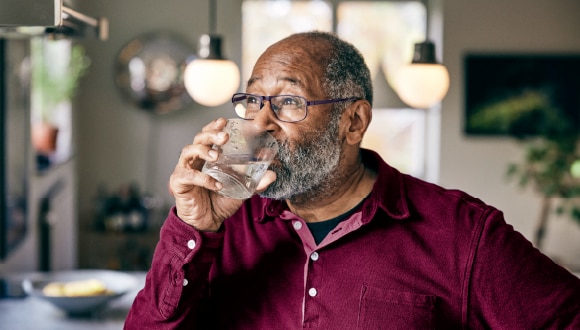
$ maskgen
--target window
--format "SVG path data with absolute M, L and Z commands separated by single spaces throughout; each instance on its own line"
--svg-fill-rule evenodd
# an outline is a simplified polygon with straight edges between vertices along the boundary
M 269 45 L 293 33 L 313 30 L 334 31 L 342 38 L 354 44 L 363 54 L 373 77 L 375 100 L 387 93 L 386 86 L 393 85 L 395 75 L 399 67 L 411 61 L 414 43 L 425 40 L 426 11 L 423 3 L 416 1 L 333 1 L 244 0 L 242 6 L 243 23 L 242 40 L 243 47 L 242 60 L 242 79 L 247 80 L 258 57 Z M 402 105 L 382 104 L 375 102 L 373 113 L 373 120 L 363 142 L 363 147 L 375 150 L 380 153 L 387 162 L 403 172 L 428 179 L 428 173 L 434 171 L 427 168 L 426 164 L 437 164 L 433 159 L 433 150 L 438 149 L 438 139 L 429 139 L 430 116 L 425 111 L 409 109 Z M 380 79 L 387 80 L 385 84 L 376 83 Z
M 299 1 L 279 0 L 275 1 L 261 0 L 248 1 L 244 0 L 242 6 L 242 73 L 243 81 L 247 81 L 255 62 L 268 46 L 285 37 L 294 33 L 313 30 L 332 31 L 333 15 L 331 4 L 325 1 Z

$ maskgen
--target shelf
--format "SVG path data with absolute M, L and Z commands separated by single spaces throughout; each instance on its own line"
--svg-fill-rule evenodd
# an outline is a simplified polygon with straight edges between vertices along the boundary
M 111 232 L 83 229 L 79 231 L 79 267 L 86 269 L 107 269 L 129 271 L 147 271 L 151 263 L 152 255 L 159 238 L 159 230 L 151 230 L 143 232 Z

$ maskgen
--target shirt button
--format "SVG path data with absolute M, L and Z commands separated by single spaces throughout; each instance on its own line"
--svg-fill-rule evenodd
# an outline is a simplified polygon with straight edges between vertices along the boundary
M 183 282 L 183 286 L 187 286 L 188 284 L 188 280 L 184 278 Z
M 192 250 L 195 248 L 196 244 L 194 240 L 192 239 L 188 241 L 187 244 L 188 248 Z
M 310 260 L 317 261 L 319 258 L 319 254 L 317 252 L 313 252 L 310 257 L 312 259 Z
M 302 227 L 302 223 L 298 221 L 295 221 L 293 224 L 294 229 L 296 230 L 300 230 Z
M 314 297 L 317 295 L 317 290 L 314 288 L 310 288 L 308 292 L 309 296 Z

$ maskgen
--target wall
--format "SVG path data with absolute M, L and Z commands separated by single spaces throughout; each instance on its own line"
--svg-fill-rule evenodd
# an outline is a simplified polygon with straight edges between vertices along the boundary
M 545 1 L 541 0 L 490 0 L 482 1 L 444 0 L 444 58 L 451 74 L 451 88 L 442 105 L 441 163 L 440 184 L 463 189 L 504 211 L 507 221 L 527 237 L 531 238 L 540 207 L 540 199 L 530 191 L 521 192 L 514 183 L 509 183 L 504 179 L 508 163 L 517 162 L 523 157 L 521 146 L 510 138 L 481 138 L 467 137 L 462 134 L 463 116 L 463 76 L 462 65 L 463 55 L 470 52 L 580 53 L 580 39 L 577 34 L 580 29 L 580 2 L 576 0 Z M 576 267 L 580 267 L 580 227 L 567 219 L 553 219 L 548 229 L 544 252 Z
M 209 31 L 208 12 L 208 1 L 172 0 L 168 2 L 132 0 L 122 1 L 107 0 L 103 1 L 84 1 L 80 7 L 82 11 L 97 16 L 104 16 L 109 19 L 111 35 L 108 41 L 102 42 L 89 38 L 83 41 L 92 59 L 92 67 L 89 74 L 83 82 L 82 90 L 79 96 L 79 118 L 78 122 L 79 140 L 78 161 L 80 222 L 92 218 L 93 201 L 99 184 L 105 184 L 109 190 L 118 188 L 121 184 L 136 181 L 143 188 L 170 202 L 166 187 L 169 177 L 178 158 L 181 148 L 192 141 L 195 133 L 201 130 L 202 126 L 218 117 L 232 117 L 233 113 L 228 105 L 215 108 L 209 108 L 193 103 L 181 110 L 164 115 L 156 115 L 140 109 L 129 103 L 117 89 L 114 83 L 115 78 L 114 65 L 119 52 L 129 41 L 146 33 L 168 30 L 196 50 L 198 37 Z M 223 45 L 224 55 L 236 61 L 239 66 L 241 31 L 241 18 L 239 14 L 240 1 L 218 1 L 217 32 L 226 36 Z M 232 12 L 228 5 L 237 9 Z
M 114 64 L 118 51 L 133 38 L 145 32 L 163 30 L 174 32 L 195 46 L 197 38 L 208 29 L 207 15 L 208 5 L 206 1 L 174 0 L 163 2 L 147 0 L 104 1 L 82 1 L 79 7 L 81 11 L 97 16 L 107 16 L 110 21 L 111 36 L 109 41 L 83 40 L 93 61 L 91 72 L 83 82 L 79 97 L 78 128 L 78 194 L 79 222 L 90 218 L 93 200 L 99 184 L 103 183 L 112 188 L 130 181 L 137 181 L 156 194 L 171 202 L 166 190 L 166 184 L 182 146 L 191 142 L 195 133 L 207 122 L 219 116 L 233 116 L 227 105 L 212 109 L 193 104 L 181 111 L 163 116 L 156 116 L 135 108 L 124 100 L 114 85 Z M 441 147 L 440 182 L 443 186 L 463 189 L 503 210 L 508 221 L 529 238 L 539 209 L 539 200 L 534 194 L 519 191 L 503 179 L 507 163 L 521 159 L 521 148 L 511 139 L 468 138 L 462 135 L 462 56 L 468 51 L 496 51 L 557 52 L 580 51 L 580 39 L 576 36 L 580 28 L 580 3 L 576 0 L 521 0 L 503 1 L 443 0 L 444 29 L 443 42 L 444 60 L 450 71 L 452 84 L 441 110 Z M 218 32 L 225 35 L 225 54 L 239 64 L 241 31 L 240 0 L 218 2 Z M 579 249 L 571 240 L 562 240 L 563 246 L 549 247 L 562 253 L 567 260 L 580 260 Z M 557 232 L 573 233 L 580 230 L 564 220 L 556 223 L 565 226 Z M 558 231 L 550 229 L 551 236 Z

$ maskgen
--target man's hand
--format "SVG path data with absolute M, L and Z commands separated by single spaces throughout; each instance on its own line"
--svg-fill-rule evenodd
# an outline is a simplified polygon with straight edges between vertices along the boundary
M 219 118 L 204 127 L 195 137 L 192 144 L 183 148 L 178 162 L 170 178 L 169 189 L 175 198 L 177 214 L 183 221 L 201 231 L 218 231 L 225 219 L 229 217 L 241 207 L 242 201 L 225 197 L 217 193 L 222 187 L 216 179 L 200 171 L 206 161 L 215 161 L 219 156 L 217 151 L 211 148 L 213 144 L 222 146 L 229 137 L 222 130 L 226 123 L 225 119 Z M 258 192 L 262 191 L 277 178 L 273 171 L 267 171 L 258 186 Z

